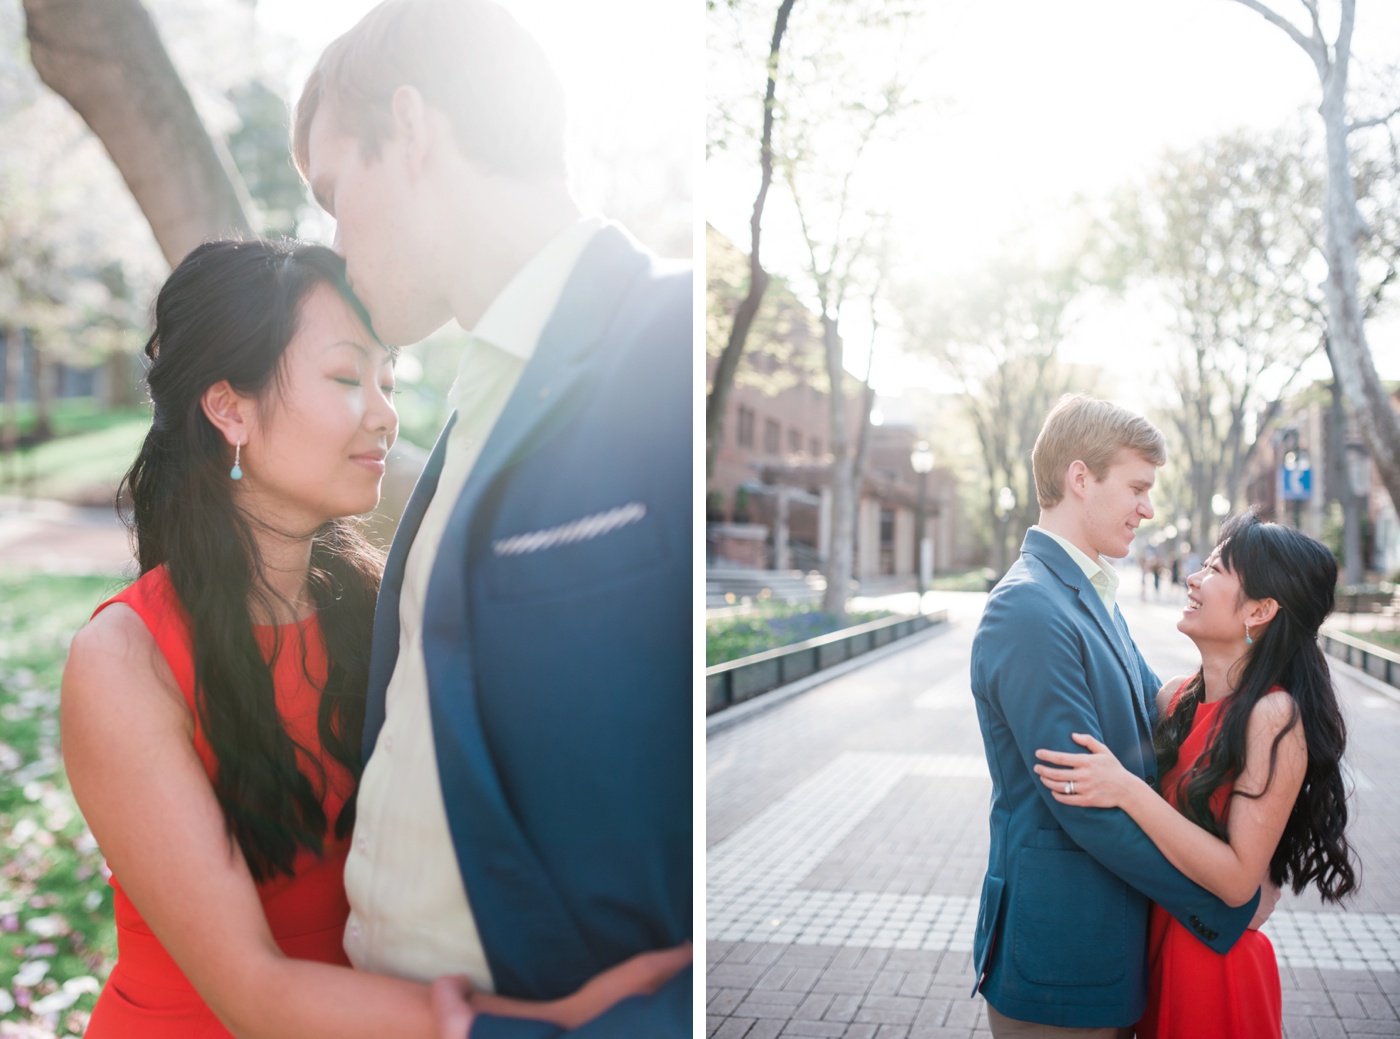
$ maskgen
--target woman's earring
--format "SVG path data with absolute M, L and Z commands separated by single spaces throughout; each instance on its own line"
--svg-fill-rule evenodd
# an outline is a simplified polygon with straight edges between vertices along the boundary
M 1254 640 L 1252 638 L 1250 632 L 1250 628 L 1248 624 L 1245 624 L 1245 641 L 1247 645 L 1252 645 Z
M 235 445 L 235 460 L 232 468 L 229 474 L 231 479 L 235 481 L 241 480 L 243 474 L 239 464 L 240 460 L 241 445 L 241 441 Z

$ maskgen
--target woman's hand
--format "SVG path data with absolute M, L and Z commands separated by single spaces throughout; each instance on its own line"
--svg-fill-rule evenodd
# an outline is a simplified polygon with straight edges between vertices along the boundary
M 475 1016 L 471 1003 L 472 987 L 469 979 L 465 976 L 442 976 L 433 981 L 430 991 L 431 1004 L 440 1039 L 465 1039 L 468 1035 Z
M 433 985 L 434 1007 L 444 1039 L 462 1039 L 466 1031 L 448 1032 L 448 1028 L 461 1028 L 463 1023 L 470 1026 L 471 1016 L 462 1017 L 461 1011 L 529 1018 L 548 1021 L 567 1029 L 576 1028 L 598 1016 L 622 1000 L 637 995 L 652 994 L 692 963 L 693 943 L 686 942 L 672 948 L 641 953 L 595 976 L 570 996 L 550 1001 L 531 1001 L 484 993 L 474 993 L 464 978 L 439 978 Z
M 1089 753 L 1061 752 L 1039 749 L 1035 755 L 1043 762 L 1035 765 L 1034 770 L 1059 803 L 1073 806 L 1107 808 L 1122 807 L 1147 784 L 1125 769 L 1104 744 L 1088 734 L 1072 733 L 1072 740 L 1088 749 Z

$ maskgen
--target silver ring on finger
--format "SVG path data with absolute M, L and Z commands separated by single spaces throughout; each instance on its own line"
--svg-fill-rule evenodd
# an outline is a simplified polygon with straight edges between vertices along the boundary
M 1075 788 L 1073 780 L 1071 780 L 1066 783 L 1064 793 L 1068 796 L 1072 796 L 1075 792 Z

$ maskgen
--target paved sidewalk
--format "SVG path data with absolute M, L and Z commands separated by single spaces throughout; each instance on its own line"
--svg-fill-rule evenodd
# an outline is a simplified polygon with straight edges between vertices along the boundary
M 93 508 L 72 506 L 61 502 L 0 496 L 0 565 L 50 573 L 108 574 L 115 576 L 134 577 L 137 569 L 128 532 L 111 507 Z
M 945 631 L 712 735 L 707 741 L 707 878 L 708 1034 L 719 1039 L 770 1039 L 781 1036 L 863 1039 L 988 1038 L 983 1001 L 972 992 L 971 941 L 987 851 L 986 813 L 990 787 L 967 676 L 970 642 L 985 595 L 941 597 L 953 604 Z M 1362 890 L 1343 910 L 1323 906 L 1315 895 L 1286 896 L 1266 928 L 1281 959 L 1287 1039 L 1344 1036 L 1400 1036 L 1400 755 L 1400 702 L 1339 663 L 1333 667 L 1350 724 L 1354 822 L 1350 833 L 1364 866 Z M 1195 650 L 1174 628 L 1178 604 L 1142 601 L 1132 582 L 1125 582 L 1123 608 L 1148 660 L 1164 677 L 1189 671 Z

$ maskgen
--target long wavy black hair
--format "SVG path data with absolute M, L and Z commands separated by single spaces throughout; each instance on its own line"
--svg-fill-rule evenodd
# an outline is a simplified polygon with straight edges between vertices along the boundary
M 1282 736 L 1301 723 L 1309 755 L 1302 786 L 1270 864 L 1270 877 L 1276 885 L 1290 884 L 1295 895 L 1313 882 L 1324 900 L 1337 902 L 1357 888 L 1357 867 L 1345 835 L 1349 811 L 1340 762 L 1346 743 L 1346 728 L 1317 636 L 1320 625 L 1333 608 L 1337 571 L 1336 560 L 1324 545 L 1292 528 L 1264 522 L 1251 512 L 1225 521 L 1218 542 L 1220 564 L 1240 580 L 1242 598 L 1276 600 L 1279 610 L 1249 649 L 1235 692 L 1226 700 L 1214 725 L 1208 749 L 1182 777 L 1175 793 L 1182 814 L 1221 839 L 1229 839 L 1224 823 L 1213 815 L 1209 803 L 1213 790 L 1239 777 L 1245 765 L 1247 728 L 1251 712 L 1260 699 L 1279 686 L 1292 694 L 1291 720 L 1271 746 L 1268 783 L 1272 783 Z M 1160 775 L 1175 765 L 1205 692 L 1202 671 L 1191 677 L 1174 712 L 1160 718 L 1154 737 Z M 1232 797 L 1258 798 L 1264 794 L 1234 791 Z
M 215 241 L 197 247 L 170 275 L 155 301 L 154 332 L 146 345 L 149 394 L 154 409 L 151 427 L 122 485 L 142 574 L 164 564 L 192 625 L 196 711 L 217 763 L 214 787 L 229 829 L 258 882 L 290 872 L 298 849 L 320 850 L 330 827 L 311 779 L 298 766 L 297 749 L 277 713 L 271 670 L 254 636 L 254 610 L 275 615 L 277 602 L 262 578 L 255 519 L 243 513 L 234 500 L 230 446 L 204 413 L 200 399 L 208 388 L 224 379 L 237 391 L 274 405 L 282 359 L 297 327 L 302 304 L 317 285 L 334 287 L 369 324 L 345 281 L 343 261 L 327 248 L 293 242 Z M 322 748 L 358 781 L 372 618 L 383 559 L 351 522 L 339 518 L 321 525 L 312 536 L 310 587 L 330 662 L 317 716 Z M 338 838 L 350 833 L 354 815 L 353 795 L 332 823 Z

